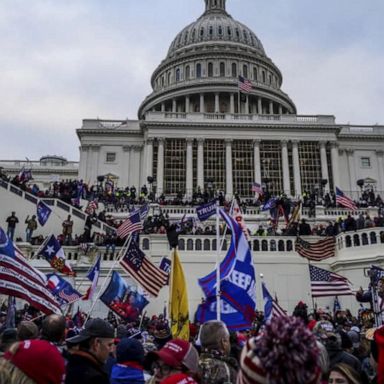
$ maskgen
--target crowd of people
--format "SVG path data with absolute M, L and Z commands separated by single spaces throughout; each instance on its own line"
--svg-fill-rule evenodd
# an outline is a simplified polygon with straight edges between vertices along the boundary
M 323 383 L 370 384 L 382 382 L 384 370 L 382 356 L 384 344 L 384 328 L 372 329 L 372 318 L 361 313 L 354 318 L 348 310 L 336 310 L 333 314 L 329 311 L 319 309 L 310 314 L 305 303 L 299 302 L 291 316 L 275 317 L 266 322 L 262 312 L 255 312 L 253 328 L 231 333 L 223 322 L 214 320 L 201 324 L 196 322 L 189 324 L 190 337 L 187 341 L 172 337 L 168 321 L 163 314 L 150 318 L 144 315 L 133 322 L 125 322 L 109 311 L 107 319 L 92 318 L 85 322 L 86 314 L 79 311 L 73 316 L 50 315 L 43 318 L 38 316 L 38 312 L 27 305 L 16 313 L 16 323 L 7 327 L 6 306 L 1 307 L 0 318 L 0 383 L 26 384 L 80 384 L 136 384 L 153 383 L 246 384 L 258 383 L 291 384 L 314 384 Z

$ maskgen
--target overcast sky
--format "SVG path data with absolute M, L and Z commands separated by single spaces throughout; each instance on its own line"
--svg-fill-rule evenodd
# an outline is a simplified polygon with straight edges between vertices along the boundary
M 75 131 L 80 126 L 83 118 L 124 119 L 136 119 L 138 106 L 150 90 L 150 75 L 165 56 L 171 41 L 182 28 L 200 16 L 204 8 L 204 0 L 0 0 L 0 124 L 1 130 L 0 159 L 37 159 L 46 154 L 62 155 L 71 160 L 79 160 L 79 144 Z M 384 50 L 382 20 L 384 9 L 384 0 L 227 0 L 227 10 L 236 19 L 249 26 L 261 40 L 268 55 L 284 74 L 283 89 L 295 103 L 299 114 L 333 114 L 339 123 L 364 124 L 384 124 Z

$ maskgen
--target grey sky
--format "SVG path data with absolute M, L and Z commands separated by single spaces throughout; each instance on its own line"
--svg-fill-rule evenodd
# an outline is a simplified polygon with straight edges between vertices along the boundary
M 45 154 L 63 155 L 71 160 L 78 160 L 78 141 L 75 131 L 81 124 L 82 118 L 136 119 L 138 105 L 150 91 L 150 76 L 165 55 L 172 40 L 179 31 L 203 12 L 204 0 L 0 0 L 0 90 L 1 94 L 0 113 L 1 140 L 0 151 L 2 159 L 36 159 Z M 295 103 L 299 114 L 334 114 L 339 123 L 364 124 L 384 124 L 384 83 L 382 72 L 384 61 L 382 18 L 384 7 L 383 0 L 285 0 L 227 0 L 227 9 L 232 16 L 250 27 L 261 40 L 268 55 L 282 71 L 284 78 L 283 89 Z

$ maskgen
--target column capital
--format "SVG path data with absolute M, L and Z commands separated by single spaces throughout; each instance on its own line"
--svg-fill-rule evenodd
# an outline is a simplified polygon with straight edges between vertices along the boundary
M 126 145 L 122 147 L 124 153 L 125 152 L 129 152 L 132 148 L 132 146 L 130 145 Z
M 145 144 L 153 144 L 154 140 L 154 138 L 150 137 L 149 137 L 145 140 Z
M 90 145 L 83 145 L 80 147 L 82 151 L 86 152 L 90 150 Z
M 161 138 L 157 138 L 158 143 L 163 145 L 165 140 L 163 137 L 159 137 Z
M 327 143 L 328 142 L 324 140 L 320 140 L 319 143 L 320 147 L 325 147 Z
M 255 146 L 259 146 L 261 142 L 261 139 L 253 139 L 253 145 Z
M 138 144 L 140 143 L 136 144 L 135 144 L 131 146 L 132 150 L 138 150 L 138 151 L 142 149 L 143 148 L 143 144 Z
M 353 156 L 354 152 L 354 149 L 345 149 L 345 153 L 346 152 L 348 156 Z
M 193 144 L 194 138 L 187 137 L 185 140 L 187 144 Z
M 288 144 L 288 140 L 286 139 L 282 139 L 284 140 L 280 140 L 281 145 L 283 146 L 287 146 Z
M 229 138 L 225 138 L 224 140 L 226 144 L 232 144 L 233 140 L 234 139 Z
M 339 146 L 339 144 L 337 142 L 333 141 L 334 142 L 330 142 L 331 148 L 338 148 Z
M 300 140 L 296 139 L 292 140 L 291 139 L 292 144 L 296 146 L 299 144 Z
M 197 138 L 198 145 L 199 144 L 204 144 L 205 140 L 205 138 Z
M 98 152 L 99 151 L 101 146 L 100 145 L 96 145 L 92 144 L 94 145 L 90 145 L 91 150 L 95 152 Z
M 384 150 L 378 149 L 380 150 L 376 150 L 376 155 L 381 157 L 384 156 Z

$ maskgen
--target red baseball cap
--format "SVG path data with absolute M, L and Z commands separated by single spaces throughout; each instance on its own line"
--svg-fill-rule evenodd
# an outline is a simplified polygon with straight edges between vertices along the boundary
M 41 340 L 26 340 L 19 343 L 15 352 L 11 353 L 9 350 L 4 356 L 4 358 L 10 361 L 15 366 L 21 370 L 24 374 L 37 383 L 42 384 L 60 384 L 64 381 L 65 371 L 65 362 L 57 347 L 47 341 Z
M 198 362 L 199 358 L 197 350 L 188 342 L 184 340 L 180 339 L 173 339 L 168 342 L 159 351 L 149 352 L 154 357 L 160 358 L 163 362 L 169 366 L 177 368 L 183 365 L 191 372 L 196 372 L 198 367 Z

